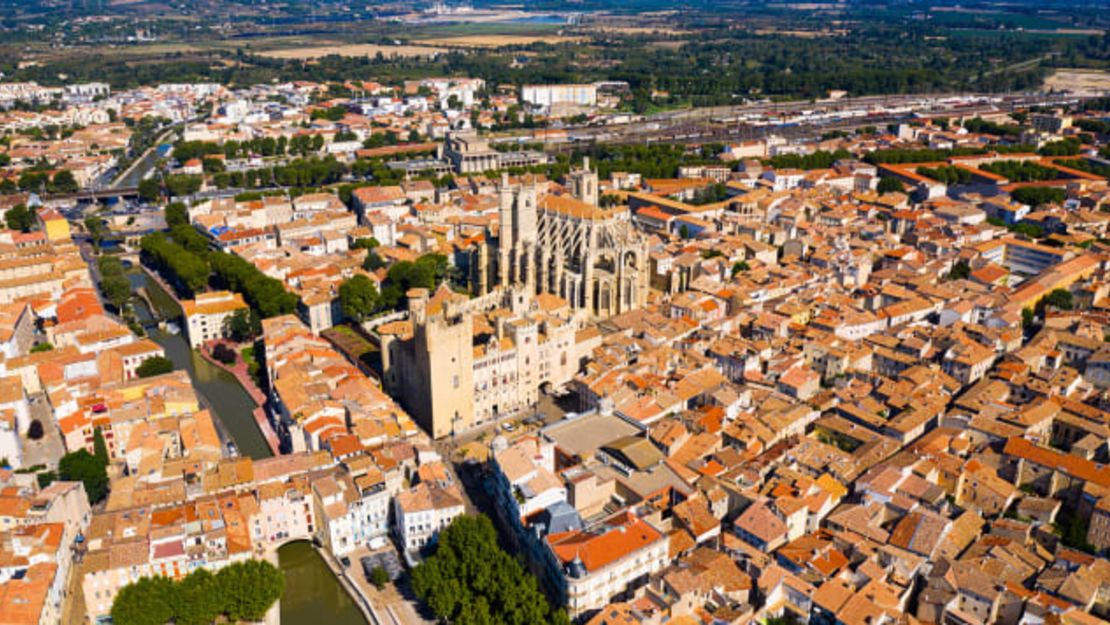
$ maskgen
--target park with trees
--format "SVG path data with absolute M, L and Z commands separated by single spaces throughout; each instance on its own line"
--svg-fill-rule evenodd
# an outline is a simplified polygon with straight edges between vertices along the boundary
M 462 625 L 475 625 L 485 623 L 498 623 L 506 625 L 570 625 L 565 610 L 552 608 L 543 594 L 535 577 L 526 571 L 520 562 L 498 545 L 496 530 L 486 515 L 464 516 L 457 518 L 440 533 L 433 553 L 412 571 L 412 587 L 417 596 L 441 621 Z
M 230 564 L 213 573 L 205 569 L 197 569 L 178 581 L 165 577 L 144 577 L 122 588 L 114 600 L 111 611 L 112 620 L 117 625 L 207 625 L 218 622 L 261 621 L 283 592 L 285 578 L 279 569 L 267 561 L 253 559 Z

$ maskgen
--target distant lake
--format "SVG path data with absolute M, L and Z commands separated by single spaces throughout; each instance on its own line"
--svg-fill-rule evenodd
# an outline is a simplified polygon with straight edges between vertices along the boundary
M 545 15 L 538 15 L 516 18 L 508 21 L 512 23 L 539 24 L 563 24 L 568 22 L 567 17 L 555 14 L 547 14 Z

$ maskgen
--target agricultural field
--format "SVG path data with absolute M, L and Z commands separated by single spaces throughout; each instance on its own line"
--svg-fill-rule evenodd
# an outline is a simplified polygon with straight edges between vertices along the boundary
M 430 57 L 440 53 L 447 52 L 448 48 L 424 45 L 400 45 L 352 44 L 336 43 L 323 45 L 310 45 L 302 47 L 283 48 L 258 52 L 259 56 L 270 58 L 285 59 L 314 59 L 332 55 L 350 57 L 375 56 L 380 53 L 386 57 Z
M 584 38 L 556 35 L 526 35 L 504 34 L 483 34 L 481 35 L 466 35 L 428 39 L 419 39 L 414 42 L 426 46 L 437 46 L 479 48 L 495 48 L 509 46 L 521 46 L 542 43 L 555 45 L 559 44 L 579 42 Z
M 1096 93 L 1110 89 L 1110 72 L 1099 70 L 1077 69 L 1057 69 L 1045 81 L 1044 88 L 1062 91 L 1066 90 L 1077 93 Z

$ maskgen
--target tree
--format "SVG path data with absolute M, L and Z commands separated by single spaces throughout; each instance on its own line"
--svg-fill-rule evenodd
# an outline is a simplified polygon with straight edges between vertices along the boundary
M 161 188 L 157 180 L 151 178 L 147 178 L 140 181 L 138 185 L 138 193 L 139 197 L 143 202 L 150 203 L 156 202 L 161 196 Z
M 146 378 L 169 373 L 173 371 L 173 362 L 164 356 L 154 356 L 144 360 L 138 367 L 136 371 L 140 378 Z
M 901 180 L 891 176 L 885 176 L 880 179 L 877 187 L 878 193 L 905 192 L 905 187 Z
M 94 430 L 94 456 L 105 468 L 109 463 L 109 455 L 106 444 L 101 428 L 97 427 Z
M 232 365 L 237 361 L 237 356 L 234 350 L 233 350 L 223 343 L 218 343 L 213 350 L 212 355 L 216 360 L 226 365 Z
M 285 286 L 282 281 L 264 274 L 254 265 L 241 257 L 221 252 L 207 255 L 214 277 L 213 282 L 216 287 L 242 293 L 246 301 L 262 319 L 294 312 L 299 300 L 298 296 L 285 290 Z
M 37 343 L 30 348 L 30 353 L 37 353 L 54 350 L 54 346 L 48 342 L 40 342 L 42 343 Z
M 166 176 L 165 181 L 166 187 L 170 195 L 177 197 L 182 197 L 192 195 L 199 191 L 203 181 L 202 177 L 198 175 L 178 174 Z
M 100 287 L 106 299 L 118 310 L 122 310 L 123 306 L 130 298 L 131 292 L 130 283 L 125 276 L 119 275 L 117 276 L 107 276 L 102 279 L 100 283 Z
M 518 561 L 499 547 L 492 523 L 486 515 L 458 517 L 440 533 L 434 553 L 412 571 L 412 586 L 416 594 L 441 621 L 457 623 L 502 623 L 506 625 L 527 625 L 543 623 L 567 623 L 563 610 L 553 610 L 544 597 L 535 578 L 526 571 Z
M 24 232 L 29 232 L 34 222 L 34 214 L 23 204 L 18 204 L 6 212 L 4 216 L 5 222 L 8 228 L 12 230 L 18 230 Z
M 1066 196 L 1065 190 L 1057 187 L 1020 187 L 1011 192 L 1012 199 L 1020 203 L 1035 207 L 1040 205 L 1054 203 L 1058 204 L 1063 202 Z
M 184 203 L 180 202 L 173 202 L 168 205 L 165 210 L 165 220 L 168 226 L 172 228 L 176 226 L 189 224 L 189 220 L 188 211 Z
M 50 185 L 55 193 L 73 193 L 79 190 L 79 186 L 72 172 L 68 170 L 61 170 L 54 175 Z
M 1071 137 L 1063 139 L 1045 144 L 1041 148 L 1037 150 L 1039 154 L 1046 156 L 1071 156 L 1079 153 L 1081 146 L 1080 142 L 1077 138 Z
M 95 456 L 83 448 L 65 455 L 60 459 L 58 467 L 58 477 L 64 481 L 79 481 L 83 483 L 90 503 L 95 504 L 102 500 L 107 494 L 109 489 L 109 481 L 105 465 Z
M 380 246 L 380 242 L 374 237 L 369 237 L 367 238 L 357 238 L 351 245 L 351 249 L 363 249 L 372 250 Z
M 798 619 L 792 611 L 784 610 L 782 614 L 778 616 L 772 616 L 765 619 L 764 625 L 798 625 Z
M 223 568 L 216 574 L 216 582 L 222 590 L 225 599 L 223 612 L 233 621 L 260 621 L 273 603 L 279 599 L 283 591 L 284 579 L 281 571 L 267 561 L 259 560 L 247 560 L 247 561 Z
M 960 260 L 953 264 L 949 272 L 946 277 L 949 280 L 954 280 L 967 279 L 970 275 L 970 267 L 966 260 Z
M 111 611 L 112 621 L 117 625 L 164 625 L 174 618 L 175 587 L 173 581 L 168 578 L 160 577 L 144 577 L 122 588 L 114 600 Z
M 225 333 L 233 340 L 241 343 L 251 340 L 261 333 L 261 321 L 256 312 L 252 309 L 239 309 L 225 319 Z
M 96 215 L 87 215 L 84 221 L 85 230 L 91 239 L 94 245 L 99 248 L 106 230 L 103 219 Z
M 176 625 L 207 625 L 225 619 L 229 621 L 261 621 L 269 609 L 280 597 L 284 587 L 284 576 L 274 565 L 262 560 L 249 560 L 228 565 L 215 574 L 205 569 L 197 569 L 177 583 L 166 577 L 143 577 L 120 590 L 113 603 L 111 614 L 116 625 L 164 625 L 171 621 Z
M 1042 307 L 1051 306 L 1059 310 L 1072 310 L 1073 306 L 1073 296 L 1069 290 L 1058 288 L 1049 293 L 1040 303 Z
M 731 275 L 735 276 L 739 273 L 749 271 L 750 267 L 746 261 L 738 261 L 732 266 L 731 271 Z
M 1033 309 L 1029 308 L 1023 308 L 1021 315 L 1021 324 L 1023 329 L 1031 327 L 1033 325 L 1035 318 L 1035 314 Z
M 370 249 L 363 263 L 363 268 L 368 271 L 376 271 L 386 265 L 385 261 L 372 249 Z
M 142 238 L 141 245 L 144 262 L 157 270 L 180 291 L 193 294 L 208 284 L 211 271 L 208 261 L 204 255 L 191 252 L 175 242 L 171 242 L 163 233 L 153 233 Z
M 344 317 L 360 322 L 375 311 L 380 305 L 379 295 L 374 283 L 364 275 L 358 274 L 345 281 L 340 285 L 339 292 L 341 307 Z
M 390 580 L 388 572 L 383 567 L 379 566 L 372 569 L 369 576 L 369 580 L 377 589 L 381 590 Z
M 175 625 L 211 625 L 222 612 L 226 599 L 215 575 L 205 569 L 196 569 L 177 584 L 172 603 L 174 611 Z

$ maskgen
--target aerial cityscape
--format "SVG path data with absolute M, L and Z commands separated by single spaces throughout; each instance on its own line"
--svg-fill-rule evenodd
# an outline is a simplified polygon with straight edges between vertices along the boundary
M 0 625 L 1110 625 L 1110 9 L 1103 0 L 539 1 L 451 0 L 0 0 Z

